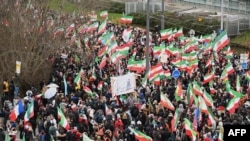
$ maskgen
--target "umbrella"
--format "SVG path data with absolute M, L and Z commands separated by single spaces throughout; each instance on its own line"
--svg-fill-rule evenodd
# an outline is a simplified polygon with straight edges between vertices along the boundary
M 44 95 L 44 98 L 49 99 L 53 97 L 53 95 L 54 97 L 57 92 L 57 88 L 52 87 L 48 89 L 47 89 Z
M 56 88 L 60 87 L 56 84 L 52 83 L 46 86 L 49 88 Z

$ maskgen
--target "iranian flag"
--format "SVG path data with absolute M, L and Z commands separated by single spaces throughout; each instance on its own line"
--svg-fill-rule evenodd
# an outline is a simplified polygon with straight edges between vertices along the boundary
M 208 34 L 210 35 L 201 36 L 203 35 L 200 36 L 199 42 L 204 42 L 209 43 L 210 42 L 212 38 L 212 34 Z
M 195 94 L 199 96 L 203 96 L 203 91 L 199 84 L 198 85 L 197 81 L 193 81 L 193 88 L 194 94 Z
M 220 127 L 218 139 L 218 141 L 224 141 L 224 138 L 223 140 L 224 136 L 224 131 L 223 127 Z
M 176 131 L 177 126 L 180 118 L 180 114 L 178 110 L 178 107 L 175 111 L 174 117 L 172 118 L 171 123 L 171 130 L 172 132 Z
M 107 20 L 104 20 L 101 24 L 98 29 L 98 33 L 99 35 L 103 34 L 106 30 L 107 22 Z
M 214 71 L 213 69 L 211 72 L 206 74 L 204 77 L 203 84 L 205 84 L 209 82 L 214 79 L 215 76 Z
M 116 64 L 120 59 L 121 55 L 122 54 L 118 51 L 117 51 L 111 55 L 111 59 L 112 63 Z
M 26 112 L 25 111 L 24 119 L 24 123 L 27 123 L 31 117 L 32 118 L 34 115 L 34 102 L 31 102 L 28 106 L 28 108 Z
M 140 131 L 132 128 L 130 127 L 127 128 L 135 135 L 135 139 L 139 141 L 153 141 L 153 139 L 149 136 L 148 136 Z
M 108 16 L 108 11 L 106 9 L 105 11 L 101 11 L 100 13 L 100 17 L 103 18 L 107 18 Z
M 106 54 L 106 53 L 108 49 L 108 47 L 107 46 L 103 46 L 100 50 L 99 48 L 98 55 L 98 57 L 101 57 Z
M 82 68 L 74 79 L 74 83 L 79 85 L 81 81 L 81 77 L 83 73 L 83 69 Z
M 173 111 L 175 110 L 175 107 L 174 106 L 168 98 L 162 93 L 161 92 L 161 97 L 160 95 L 161 101 L 160 102 L 162 106 Z
M 153 82 L 154 79 L 158 77 L 158 74 L 161 74 L 163 71 L 162 65 L 163 64 L 160 63 L 156 64 L 157 65 L 151 67 L 150 71 L 148 76 L 149 82 Z
M 226 110 L 228 110 L 230 114 L 234 114 L 236 109 L 239 107 L 240 101 L 240 97 L 235 97 L 231 99 L 228 104 L 226 108 Z
M 234 54 L 232 50 L 228 50 L 230 51 L 226 51 L 225 55 L 226 53 L 226 58 L 229 59 L 233 58 L 233 54 Z
M 192 41 L 188 43 L 184 46 L 184 51 L 187 52 L 191 52 L 197 49 L 197 47 L 199 44 L 197 40 L 193 40 L 195 41 Z
M 83 25 L 78 28 L 78 33 L 82 34 L 86 32 L 88 30 L 88 26 L 87 25 Z
M 199 108 L 201 111 L 202 112 L 205 114 L 208 114 L 208 108 L 206 104 L 204 99 L 200 96 L 199 95 L 198 100 Z
M 183 53 L 182 55 L 182 59 L 190 61 L 197 59 L 197 52 L 193 52 L 191 53 Z
M 133 16 L 122 16 L 124 17 L 120 18 L 119 22 L 123 24 L 131 24 L 133 19 Z
M 89 26 L 87 32 L 91 32 L 98 29 L 99 23 L 97 22 L 95 22 Z
M 190 119 L 184 118 L 184 122 L 185 134 L 190 137 L 193 141 L 196 141 L 197 132 L 193 129 L 192 124 L 189 120 Z
M 180 50 L 179 49 L 175 47 L 170 45 L 170 46 L 167 47 L 167 51 L 172 55 L 175 56 L 179 54 L 180 54 Z
M 164 70 L 161 75 L 163 78 L 171 78 L 171 74 L 170 70 Z
M 209 126 L 213 125 L 212 126 L 214 130 L 216 127 L 216 119 L 212 111 L 210 111 L 212 110 L 208 108 L 208 121 L 207 121 Z
M 180 58 L 177 58 L 171 61 L 172 64 L 175 65 L 179 64 L 182 60 L 182 58 L 178 57 Z
M 243 94 L 230 88 L 226 91 L 233 97 L 240 97 L 240 98 L 244 96 Z
M 111 40 L 110 44 L 108 46 L 108 52 L 111 53 L 109 52 L 114 53 L 118 47 L 117 41 L 115 40 Z
M 60 119 L 59 124 L 60 125 L 67 130 L 71 129 L 70 128 L 70 125 L 64 115 L 60 108 L 57 108 L 58 119 Z
M 94 95 L 92 91 L 90 90 L 91 89 L 86 86 L 83 86 L 83 90 L 88 94 L 88 96 L 92 97 Z
M 106 65 L 107 63 L 107 59 L 105 55 L 102 57 L 102 59 L 99 65 L 99 69 L 103 69 Z
M 123 45 L 118 47 L 117 49 L 116 47 L 116 51 L 123 52 L 128 52 L 130 48 L 131 47 L 127 44 L 123 44 Z
M 122 34 L 122 38 L 124 42 L 129 42 L 132 35 L 132 29 L 128 28 L 129 29 L 125 29 Z
M 163 46 L 154 46 L 153 49 L 153 53 L 154 57 L 155 57 L 160 55 L 163 49 L 164 51 L 165 47 L 166 46 L 161 45 Z
M 168 36 L 172 34 L 172 28 L 168 28 L 170 29 L 165 29 L 160 31 L 161 39 L 162 40 L 168 39 Z
M 217 52 L 218 52 L 222 49 L 229 44 L 230 40 L 229 39 L 226 31 L 222 31 L 224 32 L 221 32 L 219 36 L 217 36 L 214 42 L 214 45 L 213 50 Z
M 97 88 L 100 92 L 103 88 L 103 81 L 100 81 L 98 84 Z
M 206 104 L 208 106 L 214 107 L 213 102 L 213 100 L 210 94 L 205 90 L 204 89 L 204 93 L 203 97 Z
M 127 69 L 131 71 L 137 71 L 135 72 L 140 73 L 146 69 L 146 60 L 144 59 L 145 60 L 140 60 L 136 61 L 132 59 L 130 59 L 129 61 L 128 59 Z
M 234 73 L 234 69 L 231 63 L 229 62 L 226 66 L 225 68 L 228 75 L 232 75 L 230 74 Z
M 180 27 L 174 35 L 175 38 L 177 38 L 181 36 L 182 34 L 183 36 L 183 28 L 181 26 L 181 29 Z
M 178 102 L 179 101 L 183 99 L 183 91 L 181 82 L 178 82 L 175 92 L 175 98 Z

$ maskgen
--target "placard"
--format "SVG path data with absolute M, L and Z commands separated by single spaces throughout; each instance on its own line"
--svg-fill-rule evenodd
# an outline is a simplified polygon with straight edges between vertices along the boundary
M 111 77 L 111 84 L 112 94 L 113 96 L 125 94 L 131 93 L 135 91 L 136 85 L 136 79 L 134 74 L 132 73 L 130 73 L 128 74 L 116 77 Z

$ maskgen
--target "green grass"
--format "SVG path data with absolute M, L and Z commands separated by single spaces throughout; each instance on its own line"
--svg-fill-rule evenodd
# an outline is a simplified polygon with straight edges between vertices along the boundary
M 109 20 L 113 23 L 116 23 L 117 24 L 119 19 L 123 16 L 123 14 L 117 13 L 108 13 Z M 104 20 L 100 17 L 100 13 L 99 11 L 97 16 L 98 20 Z
M 62 10 L 62 12 L 71 13 L 75 11 L 77 12 L 79 10 L 79 6 L 75 3 L 72 3 L 66 0 L 49 0 L 49 3 L 48 4 L 50 9 L 53 10 L 58 11 Z
M 249 30 L 245 32 L 238 36 L 237 36 L 231 40 L 233 43 L 242 44 L 240 45 L 248 46 L 250 42 L 250 30 Z

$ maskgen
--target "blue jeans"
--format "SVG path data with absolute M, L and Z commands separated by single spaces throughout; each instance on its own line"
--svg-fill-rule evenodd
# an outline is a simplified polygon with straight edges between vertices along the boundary
M 19 91 L 19 87 L 15 86 L 14 93 L 14 94 L 15 99 L 18 95 Z

